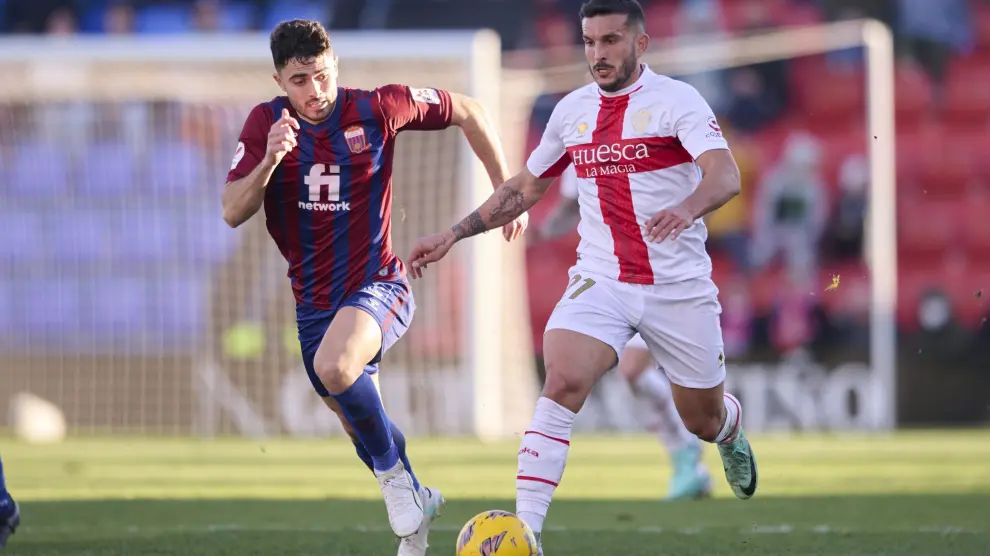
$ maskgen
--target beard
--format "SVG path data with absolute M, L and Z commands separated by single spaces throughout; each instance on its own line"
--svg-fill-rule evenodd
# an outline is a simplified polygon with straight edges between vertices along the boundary
M 619 67 L 615 71 L 615 78 L 609 82 L 602 82 L 598 80 L 594 70 L 601 68 L 614 68 L 614 66 L 600 63 L 589 67 L 593 77 L 603 91 L 608 92 L 615 92 L 620 90 L 631 84 L 629 82 L 638 65 L 638 61 L 635 52 L 631 52 L 629 56 L 623 60 Z

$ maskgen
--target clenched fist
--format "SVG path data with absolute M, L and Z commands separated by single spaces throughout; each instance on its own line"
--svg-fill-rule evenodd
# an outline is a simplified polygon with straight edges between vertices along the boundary
M 298 121 L 292 117 L 287 109 L 283 108 L 281 118 L 273 124 L 268 135 L 268 139 L 265 158 L 277 165 L 285 155 L 297 146 L 297 132 L 300 128 Z

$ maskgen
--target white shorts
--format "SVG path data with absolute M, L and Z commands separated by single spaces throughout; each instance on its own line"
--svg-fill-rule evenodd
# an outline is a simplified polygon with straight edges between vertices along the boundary
M 567 329 L 595 338 L 611 346 L 619 356 L 637 333 L 656 361 L 666 372 L 671 382 L 687 388 L 704 389 L 715 387 L 725 380 L 725 369 L 720 321 L 721 307 L 717 297 L 718 289 L 708 277 L 661 285 L 644 285 L 623 283 L 576 266 L 571 268 L 569 285 L 550 317 L 546 329 Z

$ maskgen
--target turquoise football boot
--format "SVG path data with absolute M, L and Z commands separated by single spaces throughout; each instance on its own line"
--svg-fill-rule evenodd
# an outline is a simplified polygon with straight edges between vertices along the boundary
M 671 454 L 673 470 L 668 489 L 668 493 L 665 500 L 670 501 L 687 500 L 705 498 L 711 494 L 711 479 L 707 468 L 702 462 L 702 446 L 700 442 L 683 447 Z
M 749 442 L 744 432 L 740 426 L 735 439 L 731 442 L 717 445 L 722 459 L 726 478 L 736 497 L 745 500 L 750 498 L 756 493 L 758 482 L 758 472 L 756 460 Z

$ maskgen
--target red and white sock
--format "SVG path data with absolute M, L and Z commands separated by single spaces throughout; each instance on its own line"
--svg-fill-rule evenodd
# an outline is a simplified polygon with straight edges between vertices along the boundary
M 726 415 L 720 431 L 715 440 L 716 443 L 730 443 L 735 440 L 741 421 L 741 406 L 738 400 L 732 394 L 724 393 L 724 403 L 726 410 Z
M 632 385 L 635 392 L 647 400 L 648 414 L 645 420 L 647 429 L 655 433 L 668 451 L 673 453 L 687 446 L 696 445 L 700 442 L 696 436 L 687 430 L 679 413 L 673 401 L 671 388 L 668 380 L 660 368 L 648 368 L 636 378 Z
M 518 458 L 516 514 L 536 532 L 540 532 L 551 502 L 552 496 L 562 477 L 568 454 L 572 427 L 576 414 L 553 401 L 542 396 L 537 402 L 534 416 L 529 427 L 523 436 Z

